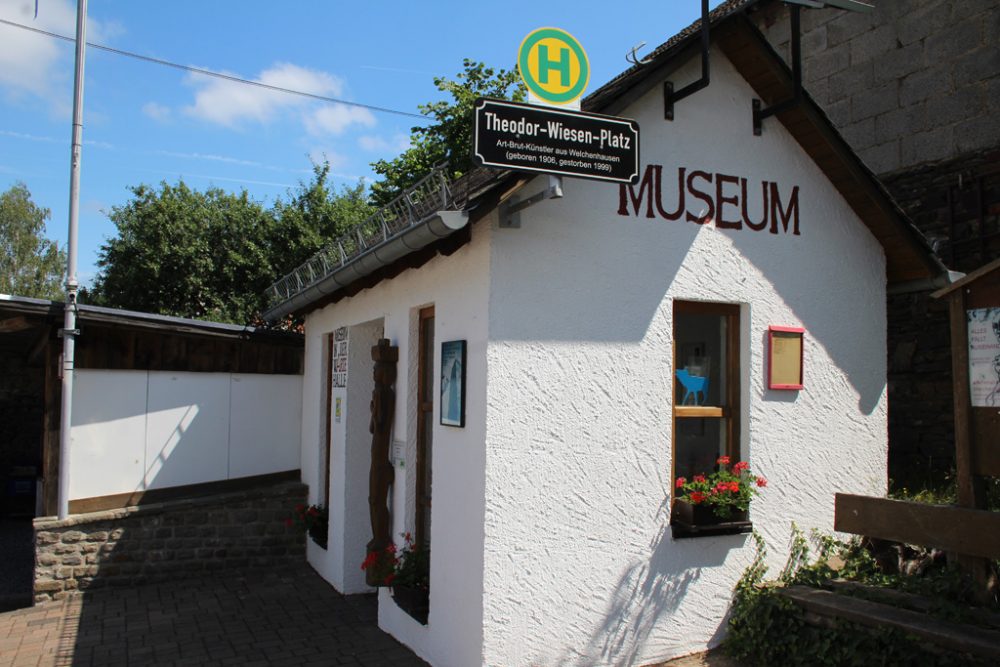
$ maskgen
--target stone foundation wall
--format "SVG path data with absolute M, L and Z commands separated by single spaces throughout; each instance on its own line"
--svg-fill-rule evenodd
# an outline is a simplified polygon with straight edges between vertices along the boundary
M 279 568 L 305 560 L 305 536 L 300 530 L 286 525 L 295 505 L 306 502 L 308 488 L 300 483 L 287 483 L 269 488 L 78 515 L 59 521 L 49 517 L 36 519 L 34 524 L 36 552 L 34 594 L 36 602 L 63 598 L 77 591 L 106 586 L 126 586 L 222 573 L 234 568 Z

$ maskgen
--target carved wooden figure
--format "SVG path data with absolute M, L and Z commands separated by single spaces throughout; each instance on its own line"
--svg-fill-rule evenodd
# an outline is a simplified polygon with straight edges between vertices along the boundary
M 384 585 L 384 578 L 388 568 L 386 548 L 392 543 L 390 517 L 387 504 L 389 489 L 394 479 L 394 470 L 390 460 L 391 432 L 395 401 L 394 385 L 397 373 L 398 347 L 391 346 L 389 339 L 380 339 L 371 352 L 374 363 L 374 389 L 372 394 L 370 430 L 372 434 L 371 459 L 369 482 L 369 508 L 373 539 L 367 544 L 367 552 L 378 554 L 377 565 L 366 569 L 366 582 L 372 586 Z

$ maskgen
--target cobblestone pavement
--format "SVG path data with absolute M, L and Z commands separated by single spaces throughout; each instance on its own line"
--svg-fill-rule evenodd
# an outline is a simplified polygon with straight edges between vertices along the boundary
M 228 573 L 218 577 L 136 587 L 99 589 L 64 600 L 0 614 L 0 667 L 41 666 L 201 666 L 336 665 L 389 667 L 426 665 L 411 652 L 378 628 L 375 595 L 341 597 L 306 564 L 280 573 Z

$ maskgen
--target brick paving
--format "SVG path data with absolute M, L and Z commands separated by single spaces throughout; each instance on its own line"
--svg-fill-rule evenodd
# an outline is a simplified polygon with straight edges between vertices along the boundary
M 227 572 L 213 578 L 126 588 L 103 588 L 30 608 L 0 614 L 0 667 L 176 666 L 296 666 L 329 665 L 395 667 L 421 666 L 427 664 L 378 628 L 375 595 L 342 597 L 305 564 L 276 573 Z

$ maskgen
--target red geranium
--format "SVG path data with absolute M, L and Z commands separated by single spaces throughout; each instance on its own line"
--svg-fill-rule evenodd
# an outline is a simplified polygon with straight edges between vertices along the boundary
M 711 507 L 714 514 L 722 518 L 729 518 L 734 510 L 744 512 L 748 510 L 751 499 L 758 494 L 758 489 L 765 487 L 768 483 L 764 478 L 753 475 L 750 471 L 748 462 L 740 461 L 730 466 L 731 457 L 721 456 L 717 459 L 718 469 L 710 474 L 697 474 L 689 481 L 684 477 L 677 477 L 675 487 L 675 499 L 695 505 L 705 505 Z

